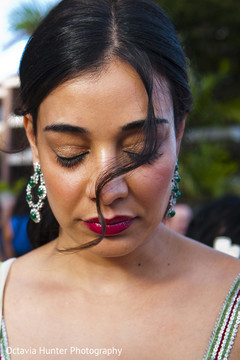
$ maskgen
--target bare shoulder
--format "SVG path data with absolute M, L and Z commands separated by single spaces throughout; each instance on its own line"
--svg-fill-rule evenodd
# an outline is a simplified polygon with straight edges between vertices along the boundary
M 4 301 L 3 305 L 4 311 L 4 315 L 8 323 L 14 323 L 13 315 L 17 307 L 19 314 L 19 318 L 24 318 L 25 311 L 32 311 L 34 314 L 34 309 L 36 301 L 41 298 L 42 304 L 44 300 L 44 294 L 48 294 L 47 290 L 54 291 L 54 286 L 51 285 L 55 281 L 48 270 L 47 259 L 50 257 L 53 250 L 53 244 L 49 243 L 22 256 L 16 259 L 12 264 L 8 274 L 4 290 Z
M 197 290 L 202 289 L 205 293 L 207 299 L 209 296 L 209 301 L 218 301 L 218 299 L 224 299 L 226 295 L 236 279 L 240 274 L 240 260 L 211 248 L 196 241 L 177 234 L 173 235 L 173 241 L 176 245 L 176 250 L 175 261 L 177 265 L 175 270 L 183 283 L 188 284 L 189 288 Z
M 26 254 L 18 258 L 12 263 L 7 280 L 6 287 L 13 289 L 15 289 L 16 292 L 19 291 L 22 286 L 27 284 L 34 283 L 39 276 L 39 272 L 44 272 L 44 264 L 46 260 L 50 255 L 53 250 L 53 244 L 49 243 Z
M 240 274 L 240 260 L 209 247 L 189 238 L 183 238 L 183 242 L 188 249 L 190 257 L 196 266 L 198 266 L 202 273 L 207 275 L 208 279 L 212 277 L 218 279 L 225 279 L 229 278 L 230 280 Z
M 226 299 L 228 299 L 228 303 L 232 305 L 233 312 L 240 313 L 240 302 L 236 301 L 239 295 L 240 260 L 231 256 L 225 254 L 191 240 L 190 239 L 191 246 L 193 249 L 194 254 L 198 254 L 199 260 L 203 261 L 204 267 L 202 267 L 202 275 L 205 280 L 209 292 L 215 295 L 211 298 L 218 303 L 218 299 L 223 299 L 219 302 L 226 303 Z M 240 347 L 240 329 L 239 326 L 231 353 L 231 360 L 239 359 Z M 232 317 L 230 321 L 235 321 L 236 317 Z M 194 255 L 195 261 L 196 263 L 196 259 Z M 232 337 L 230 341 L 233 341 Z
M 182 257 L 182 268 L 184 268 L 184 274 L 182 277 L 182 284 L 187 283 L 187 291 L 190 293 L 197 293 L 195 301 L 202 305 L 204 310 L 201 314 L 201 317 L 215 318 L 216 320 L 227 298 L 230 299 L 231 293 L 234 298 L 238 296 L 239 288 L 240 264 L 240 260 L 231 256 L 222 253 L 191 239 L 179 236 L 178 238 L 180 251 L 179 252 Z M 239 359 L 240 347 L 240 327 L 235 339 L 233 348 L 231 352 L 231 359 Z M 234 310 L 240 311 L 240 303 Z M 206 329 L 213 329 L 213 324 Z M 238 285 L 233 287 L 234 284 Z

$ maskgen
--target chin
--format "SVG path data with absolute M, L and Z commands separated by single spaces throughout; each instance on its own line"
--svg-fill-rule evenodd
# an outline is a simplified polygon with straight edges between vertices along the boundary
M 136 251 L 139 246 L 142 246 L 137 241 L 126 239 L 122 239 L 114 237 L 104 237 L 100 243 L 91 247 L 86 249 L 86 251 L 87 251 L 93 255 L 98 256 L 104 258 L 113 258 L 125 256 L 131 254 Z

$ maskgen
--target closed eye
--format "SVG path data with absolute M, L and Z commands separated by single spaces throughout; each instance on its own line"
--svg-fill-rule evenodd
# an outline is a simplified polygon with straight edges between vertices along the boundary
M 137 159 L 141 157 L 141 153 L 133 152 L 124 150 L 123 152 L 128 155 L 131 159 Z
M 65 167 L 70 168 L 75 166 L 83 161 L 85 157 L 89 152 L 85 152 L 73 157 L 63 157 L 56 154 L 57 160 L 57 161 L 61 166 Z

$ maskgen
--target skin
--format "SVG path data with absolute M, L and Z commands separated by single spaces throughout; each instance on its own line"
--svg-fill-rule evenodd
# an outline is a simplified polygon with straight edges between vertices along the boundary
M 133 149 L 140 131 L 122 132 L 122 127 L 139 120 L 145 120 L 147 112 L 147 96 L 140 78 L 130 66 L 115 59 L 105 67 L 98 76 L 86 75 L 65 83 L 52 92 L 41 104 L 38 118 L 37 139 L 34 135 L 31 116 L 25 116 L 26 132 L 32 148 L 34 161 L 39 161 L 45 178 L 50 205 L 60 225 L 60 236 L 50 243 L 16 260 L 13 264 L 6 284 L 4 302 L 4 313 L 10 346 L 27 348 L 40 346 L 66 348 L 73 346 L 95 348 L 114 347 L 123 349 L 121 359 L 133 360 L 138 359 L 202 359 L 221 306 L 234 279 L 240 271 L 239 261 L 187 239 L 165 227 L 162 221 L 169 200 L 171 180 L 180 145 L 184 123 L 178 133 L 175 133 L 171 100 L 165 82 L 155 82 L 154 105 L 156 116 L 167 120 L 158 126 L 161 156 L 151 165 L 145 165 L 129 174 L 115 179 L 105 186 L 101 194 L 102 212 L 107 219 L 117 215 L 129 215 L 137 218 L 128 229 L 117 236 L 104 238 L 97 246 L 70 254 L 61 253 L 56 249 L 63 249 L 90 241 L 96 236 L 80 221 L 96 217 L 96 205 L 95 184 L 102 171 L 118 156 Z M 88 136 L 71 132 L 59 134 L 55 131 L 46 131 L 46 127 L 62 123 L 74 126 L 81 126 L 88 130 Z M 57 161 L 56 156 L 71 157 L 79 155 L 83 151 L 88 152 L 83 161 L 71 168 L 64 167 Z M 81 355 L 65 354 L 60 359 L 79 359 Z M 235 345 L 231 359 L 236 359 L 239 345 Z M 32 359 L 32 355 L 25 355 L 24 359 Z M 12 355 L 12 359 L 17 359 L 18 355 Z M 97 358 L 107 359 L 104 355 Z M 45 357 L 39 354 L 39 360 Z
M 167 226 L 174 231 L 175 231 L 183 235 L 185 235 L 187 231 L 188 227 L 193 215 L 191 208 L 186 204 L 176 204 L 175 208 L 176 214 L 173 218 L 167 218 L 165 221 L 165 225 Z

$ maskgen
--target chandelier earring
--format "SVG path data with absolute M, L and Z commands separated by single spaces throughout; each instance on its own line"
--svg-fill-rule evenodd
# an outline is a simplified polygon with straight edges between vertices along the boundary
M 181 193 L 179 190 L 179 183 L 181 180 L 181 178 L 178 171 L 179 167 L 178 162 L 176 162 L 175 168 L 173 176 L 171 183 L 171 194 L 168 207 L 167 216 L 172 217 L 176 214 L 174 207 L 176 205 L 177 197 L 178 199 L 181 195 Z
M 41 215 L 40 211 L 44 205 L 44 198 L 45 200 L 47 194 L 44 177 L 41 171 L 40 165 L 37 161 L 33 164 L 34 168 L 34 173 L 31 177 L 26 189 L 26 199 L 30 208 L 30 217 L 35 223 L 39 223 L 41 220 Z M 33 188 L 37 187 L 36 196 L 38 199 L 36 203 L 34 201 Z

